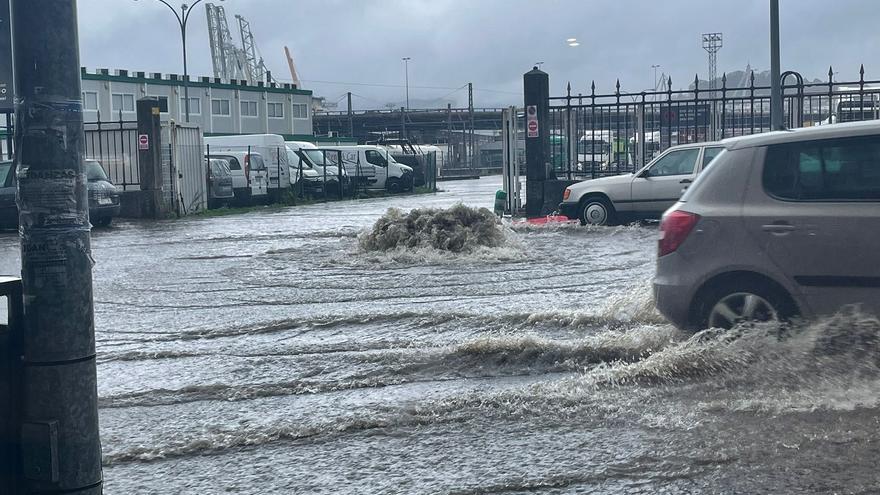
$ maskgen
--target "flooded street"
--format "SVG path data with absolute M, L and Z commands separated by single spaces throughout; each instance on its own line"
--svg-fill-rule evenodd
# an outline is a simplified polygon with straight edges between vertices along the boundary
M 880 493 L 876 460 L 880 454 L 880 322 L 855 312 L 786 330 L 760 326 L 727 333 L 681 334 L 654 312 L 651 299 L 657 232 L 651 225 L 601 228 L 506 226 L 501 244 L 492 247 L 472 245 L 457 254 L 427 247 L 367 250 L 357 241 L 391 206 L 403 209 L 464 205 L 491 207 L 500 177 L 479 180 L 442 183 L 438 194 L 305 206 L 236 215 L 157 222 L 126 222 L 92 233 L 93 244 L 100 411 L 106 493 L 417 494 L 544 493 Z M 0 234 L 0 274 L 19 274 L 18 237 L 9 232 Z

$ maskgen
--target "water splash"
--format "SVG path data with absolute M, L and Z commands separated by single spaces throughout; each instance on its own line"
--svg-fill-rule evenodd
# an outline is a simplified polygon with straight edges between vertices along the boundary
M 480 247 L 502 247 L 507 239 L 505 231 L 496 216 L 486 208 L 474 208 L 459 204 L 447 209 L 426 208 L 411 210 L 408 214 L 394 208 L 390 209 L 376 222 L 371 230 L 359 236 L 359 247 L 364 252 L 384 252 L 400 249 L 413 249 L 429 247 L 435 250 L 456 253 L 471 252 Z

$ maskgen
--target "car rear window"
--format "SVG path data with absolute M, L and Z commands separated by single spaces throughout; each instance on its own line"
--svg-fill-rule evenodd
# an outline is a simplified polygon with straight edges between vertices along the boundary
M 780 199 L 802 201 L 880 201 L 880 136 L 865 136 L 867 137 L 846 138 L 769 146 L 763 172 L 763 186 L 769 194 Z

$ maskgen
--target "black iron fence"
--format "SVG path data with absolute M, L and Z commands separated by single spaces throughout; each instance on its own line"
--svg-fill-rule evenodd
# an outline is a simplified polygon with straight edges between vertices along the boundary
M 570 179 L 603 176 L 635 172 L 668 147 L 680 144 L 709 141 L 770 131 L 770 86 L 756 85 L 753 71 L 745 86 L 729 87 L 726 75 L 722 76 L 717 87 L 702 87 L 697 77 L 688 90 L 672 90 L 672 78 L 664 81 L 665 90 L 623 94 L 618 80 L 614 93 L 607 94 L 596 93 L 595 82 L 591 85 L 589 94 L 573 94 L 569 83 L 566 96 L 549 98 L 550 158 L 556 176 Z M 834 73 L 830 68 L 827 82 L 805 83 L 799 73 L 789 71 L 782 75 L 785 121 L 789 129 L 840 122 L 880 119 L 880 81 L 865 81 L 863 65 L 858 80 L 850 82 L 834 82 Z
M 140 190 L 137 122 L 120 120 L 111 122 L 103 122 L 99 120 L 95 122 L 88 122 L 84 124 L 85 132 L 84 150 L 86 159 L 94 159 L 101 163 L 111 182 L 123 190 Z

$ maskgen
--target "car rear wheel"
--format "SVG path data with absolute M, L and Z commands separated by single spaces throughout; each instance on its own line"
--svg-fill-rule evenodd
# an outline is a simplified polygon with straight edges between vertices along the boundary
M 729 329 L 741 323 L 756 322 L 783 322 L 795 316 L 797 311 L 789 296 L 781 290 L 763 282 L 743 280 L 737 283 L 724 285 L 708 292 L 701 303 L 699 328 L 716 328 Z
M 615 213 L 613 207 L 608 200 L 600 197 L 588 198 L 584 203 L 580 211 L 579 220 L 582 225 L 613 225 Z

